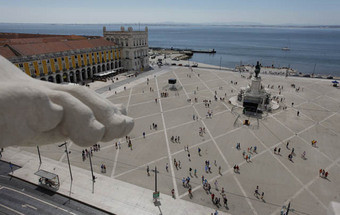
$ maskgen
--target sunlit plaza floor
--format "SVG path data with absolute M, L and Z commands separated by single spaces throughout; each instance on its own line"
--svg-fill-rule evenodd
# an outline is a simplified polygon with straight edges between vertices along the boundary
M 223 186 L 228 200 L 228 208 L 221 206 L 218 210 L 234 214 L 279 214 L 282 206 L 290 202 L 295 214 L 325 214 L 330 201 L 340 201 L 340 91 L 332 86 L 329 80 L 310 79 L 267 75 L 261 75 L 264 87 L 274 85 L 273 89 L 269 89 L 272 95 L 284 98 L 280 108 L 257 119 L 243 115 L 241 109 L 233 107 L 227 100 L 238 94 L 240 87 L 245 87 L 250 83 L 250 79 L 242 77 L 240 73 L 196 68 L 192 71 L 188 68 L 171 67 L 167 73 L 150 79 L 149 83 L 143 82 L 107 98 L 114 103 L 121 103 L 125 105 L 129 115 L 135 119 L 135 127 L 129 135 L 132 141 L 132 151 L 127 145 L 125 138 L 106 143 L 100 143 L 101 147 L 100 151 L 93 152 L 92 162 L 96 174 L 113 178 L 152 190 L 154 189 L 154 173 L 148 176 L 146 170 L 148 165 L 152 170 L 156 165 L 158 170 L 158 189 L 162 195 L 171 195 L 171 189 L 175 190 L 176 198 L 193 202 L 217 210 L 210 197 L 202 188 L 202 174 L 212 186 L 211 192 L 219 197 Z M 90 170 L 89 158 L 82 160 L 82 149 L 71 142 L 68 146 L 71 165 Z M 67 159 L 63 149 L 54 144 L 40 147 L 41 155 L 67 164 Z M 182 186 L 182 178 L 189 176 L 189 168 L 197 169 L 197 176 L 192 175 L 190 183 L 192 187 L 193 198 L 189 198 L 187 188 Z M 171 77 L 177 79 L 177 91 L 168 90 L 168 81 Z M 319 168 L 330 172 L 327 179 L 319 177 Z M 263 200 L 254 195 L 255 187 L 259 185 L 259 193 L 265 192 Z M 211 173 L 205 173 L 205 163 L 208 159 L 211 165 Z M 21 147 L 21 149 L 36 154 L 36 147 Z M 251 161 L 247 162 L 242 155 L 243 151 L 251 155 Z M 175 143 L 170 140 L 171 136 L 180 136 L 180 143 Z M 291 162 L 287 157 L 291 152 L 293 147 L 295 154 Z M 181 162 L 181 168 L 175 169 L 174 159 Z M 235 174 L 233 167 L 236 163 L 240 168 L 240 172 Z M 248 152 L 247 148 L 257 146 L 257 152 Z M 204 100 L 212 100 L 209 108 L 205 106 Z M 274 148 L 281 148 L 280 156 L 274 153 Z M 189 147 L 191 161 L 189 161 L 185 146 Z M 160 92 L 167 92 L 169 97 L 160 97 Z M 106 165 L 106 173 L 101 172 L 101 164 Z M 242 122 L 247 118 L 251 125 L 245 126 Z M 199 135 L 199 128 L 205 128 L 205 134 Z M 116 149 L 115 144 L 121 141 L 121 149 Z M 317 141 L 316 148 L 311 145 L 312 139 Z M 211 118 L 206 116 L 210 109 L 213 113 Z M 214 180 L 218 181 L 218 192 L 215 188 Z M 284 87 L 280 96 L 278 85 Z M 302 159 L 301 154 L 306 151 L 306 159 Z M 157 130 L 151 127 L 152 123 L 157 124 Z M 239 141 L 241 149 L 237 150 L 236 145 Z M 214 100 L 216 90 L 218 101 Z M 289 140 L 289 150 L 285 147 Z M 199 117 L 193 121 L 193 115 Z M 201 148 L 201 157 L 197 152 Z M 170 166 L 166 172 L 166 163 Z M 221 174 L 217 171 L 221 165 Z M 296 89 L 290 86 L 295 83 Z M 143 131 L 147 135 L 143 139 Z M 301 87 L 297 93 L 296 87 Z M 281 107 L 287 105 L 287 110 Z

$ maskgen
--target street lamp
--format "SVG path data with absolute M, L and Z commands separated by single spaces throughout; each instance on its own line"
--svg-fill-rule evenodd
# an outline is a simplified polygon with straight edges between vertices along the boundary
M 93 181 L 92 188 L 92 193 L 94 193 L 94 189 L 95 177 L 93 173 L 93 169 L 91 157 L 92 155 L 91 156 L 91 152 L 90 150 L 89 158 L 91 170 L 92 176 L 92 183 Z
M 220 69 L 221 71 L 221 66 L 222 56 L 220 58 Z
M 67 147 L 67 142 L 66 141 L 62 144 L 57 146 L 60 147 L 65 146 L 65 153 L 66 153 L 69 167 L 70 174 L 71 180 L 72 182 L 73 180 L 71 169 L 69 158 L 68 154 L 69 154 Z
M 155 201 L 155 205 L 157 202 L 158 197 L 159 199 L 159 192 L 157 190 L 157 173 L 159 173 L 159 171 L 157 171 L 157 167 L 155 165 L 155 169 L 150 171 L 155 172 L 155 192 L 153 193 L 153 197 Z
M 40 164 L 38 169 L 40 169 L 40 167 L 42 163 L 40 152 L 39 146 L 37 146 L 37 149 L 39 158 Z

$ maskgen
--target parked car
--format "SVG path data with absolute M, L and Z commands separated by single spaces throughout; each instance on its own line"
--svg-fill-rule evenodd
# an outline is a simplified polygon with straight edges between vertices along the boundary
M 176 63 L 173 63 L 170 65 L 175 66 L 176 66 Z
M 182 66 L 182 64 L 178 64 L 178 66 Z

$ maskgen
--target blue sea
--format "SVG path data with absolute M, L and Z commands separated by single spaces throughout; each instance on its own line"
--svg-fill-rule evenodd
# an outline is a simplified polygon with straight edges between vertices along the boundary
M 216 65 L 220 65 L 233 68 L 241 63 L 244 64 L 255 64 L 258 60 L 264 65 L 273 65 L 277 67 L 290 67 L 302 73 L 309 74 L 313 73 L 317 74 L 326 75 L 340 76 L 340 28 L 332 28 L 264 27 L 226 26 L 202 25 L 148 25 L 149 31 L 149 46 L 152 47 L 200 49 L 203 50 L 214 49 L 218 52 L 215 54 L 196 54 L 189 60 L 193 61 Z M 0 23 L 0 32 L 32 33 L 47 34 L 64 34 L 87 35 L 95 35 L 102 36 L 102 24 L 10 24 Z M 107 24 L 107 30 L 119 30 L 121 25 L 115 24 Z M 145 25 L 140 25 L 136 24 L 131 26 L 136 30 L 144 30 Z M 283 51 L 282 47 L 289 47 L 291 51 Z

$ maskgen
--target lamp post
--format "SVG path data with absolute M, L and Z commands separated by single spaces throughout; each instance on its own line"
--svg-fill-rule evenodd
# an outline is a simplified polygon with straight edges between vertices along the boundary
M 37 149 L 40 163 L 39 167 L 39 169 L 42 163 L 40 152 L 39 146 L 37 146 Z
M 89 158 L 91 170 L 92 178 L 92 183 L 93 181 L 92 188 L 92 193 L 94 193 L 94 189 L 95 177 L 93 173 L 93 170 L 91 157 L 92 155 L 91 156 L 91 152 L 90 150 Z
M 221 65 L 222 57 L 220 57 L 220 71 L 221 69 Z
M 70 174 L 71 180 L 72 182 L 73 180 L 71 169 L 69 158 L 68 154 L 69 154 L 67 147 L 67 142 L 66 141 L 62 144 L 57 146 L 60 147 L 65 146 L 65 153 L 66 153 L 69 167 Z
M 159 173 L 159 171 L 157 171 L 157 167 L 155 165 L 155 169 L 150 171 L 155 172 L 155 192 L 153 193 L 153 197 L 155 201 L 156 202 L 157 202 L 157 198 L 159 198 L 159 192 L 157 190 L 157 173 Z

